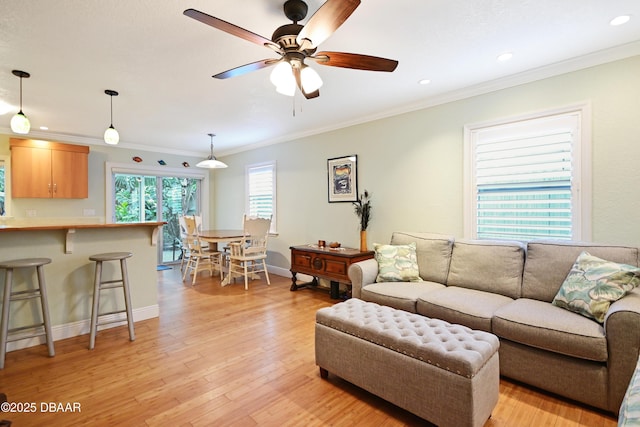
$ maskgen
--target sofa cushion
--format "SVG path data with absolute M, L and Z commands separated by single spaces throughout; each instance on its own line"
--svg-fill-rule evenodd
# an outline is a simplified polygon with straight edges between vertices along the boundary
M 416 246 L 414 242 L 404 245 L 391 245 L 374 243 L 375 258 L 378 263 L 378 274 L 376 278 L 376 282 L 420 282 L 423 280 L 419 275 L 418 266 L 416 256 Z
M 573 357 L 600 362 L 606 362 L 608 358 L 607 342 L 602 325 L 575 313 L 563 309 L 546 302 L 524 298 L 520 298 L 496 310 L 493 321 L 493 333 L 502 338 L 518 343 L 561 354 Z
M 594 256 L 586 252 L 582 252 L 579 256 L 551 304 L 569 310 L 602 323 L 611 304 L 621 298 L 640 284 L 640 268 L 625 264 L 610 262 Z
M 457 240 L 453 246 L 451 262 L 447 283 L 448 286 L 456 286 L 484 291 L 502 295 L 512 298 L 518 298 L 521 294 L 522 273 L 524 262 L 525 250 L 524 245 L 518 242 Z
M 440 283 L 446 283 L 451 257 L 452 248 L 454 240 L 452 236 L 440 234 L 428 233 L 406 232 L 393 232 L 390 243 L 393 245 L 416 243 L 416 254 L 420 277 L 425 280 Z
M 416 312 L 416 302 L 419 296 L 446 287 L 439 283 L 427 281 L 422 282 L 389 282 L 375 283 L 364 286 L 361 291 L 361 299 L 383 305 L 411 312 Z
M 442 319 L 451 323 L 461 324 L 470 328 L 490 332 L 492 331 L 492 318 L 496 310 L 503 305 L 511 303 L 514 299 L 497 294 L 470 289 L 449 286 L 442 289 L 420 295 L 418 299 L 416 309 L 418 313 L 428 317 Z
M 528 243 L 526 260 L 524 268 L 522 290 L 522 297 L 549 302 L 553 300 L 564 280 L 567 276 L 580 253 L 586 251 L 597 257 L 619 263 L 638 266 L 638 248 L 609 245 L 600 245 L 592 243 L 553 241 L 535 241 Z

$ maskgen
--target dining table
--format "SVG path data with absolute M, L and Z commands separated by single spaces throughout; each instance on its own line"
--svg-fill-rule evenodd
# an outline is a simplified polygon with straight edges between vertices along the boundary
M 210 249 L 213 251 L 218 251 L 218 242 L 235 242 L 242 241 L 244 237 L 244 231 L 241 229 L 236 230 L 230 229 L 210 229 L 206 230 L 202 230 L 198 232 L 199 237 L 210 244 Z

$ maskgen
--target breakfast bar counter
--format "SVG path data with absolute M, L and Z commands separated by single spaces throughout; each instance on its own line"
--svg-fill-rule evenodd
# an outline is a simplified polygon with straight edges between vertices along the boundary
M 0 261 L 24 258 L 49 258 L 53 261 L 44 267 L 53 335 L 56 340 L 89 333 L 95 266 L 88 258 L 94 254 L 127 251 L 134 255 L 127 261 L 134 321 L 159 317 L 158 300 L 157 265 L 159 246 L 156 239 L 165 222 L 128 223 L 124 224 L 100 223 L 83 223 L 82 218 L 64 223 L 48 223 L 35 221 L 30 225 L 28 221 L 12 224 L 0 225 Z M 38 311 L 34 308 L 30 309 L 14 304 L 11 324 L 19 325 L 37 322 Z M 107 312 L 123 304 L 122 295 L 116 292 L 105 292 L 102 296 L 101 304 Z M 15 272 L 13 279 L 16 292 L 33 286 L 33 275 Z M 8 351 L 39 344 L 39 337 L 9 343 Z M 120 277 L 119 265 L 110 263 L 103 268 L 103 273 L 107 279 Z M 0 290 L 4 289 L 4 272 L 0 272 Z
M 0 233 L 4 232 L 19 231 L 38 231 L 61 230 L 65 230 L 66 234 L 65 245 L 65 253 L 73 253 L 73 237 L 77 229 L 127 228 L 132 227 L 149 227 L 152 229 L 150 237 L 151 246 L 155 246 L 157 242 L 157 236 L 161 226 L 166 222 L 145 222 L 143 223 L 96 223 L 74 224 L 45 224 L 23 225 L 0 225 Z

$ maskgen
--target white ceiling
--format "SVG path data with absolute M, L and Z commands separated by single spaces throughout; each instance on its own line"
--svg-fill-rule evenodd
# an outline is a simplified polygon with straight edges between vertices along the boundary
M 111 88 L 121 94 L 113 99 L 114 125 L 120 132 L 122 147 L 202 156 L 209 152 L 209 133 L 216 133 L 215 153 L 219 156 L 251 147 L 274 143 L 358 123 L 621 58 L 640 54 L 640 0 L 364 0 L 347 21 L 319 49 L 375 55 L 400 61 L 395 73 L 362 71 L 312 64 L 324 81 L 319 98 L 306 100 L 298 93 L 295 98 L 279 95 L 269 80 L 270 68 L 226 80 L 213 79 L 211 75 L 257 60 L 278 57 L 272 51 L 183 16 L 184 9 L 194 8 L 269 38 L 278 26 L 289 23 L 282 10 L 283 0 L 109 0 L 2 0 L 0 7 L 0 100 L 15 107 L 0 118 L 0 132 L 10 133 L 9 122 L 19 103 L 19 79 L 11 73 L 12 68 L 27 71 L 32 77 L 23 81 L 23 110 L 32 122 L 32 137 L 56 138 L 72 142 L 99 143 L 109 122 L 109 98 L 103 91 Z M 633 15 L 629 23 L 618 27 L 609 26 L 609 20 L 621 14 Z M 324 1 L 308 0 L 308 20 Z M 508 62 L 496 62 L 497 55 L 513 51 L 514 57 Z M 429 85 L 418 85 L 419 79 L 431 79 Z

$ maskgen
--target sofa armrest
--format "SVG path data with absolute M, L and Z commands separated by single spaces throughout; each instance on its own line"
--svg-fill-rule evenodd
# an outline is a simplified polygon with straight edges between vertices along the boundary
M 619 412 L 618 427 L 636 426 L 640 425 L 640 412 L 637 410 L 640 406 L 640 358 L 639 360 L 627 390 Z
M 349 278 L 352 284 L 352 297 L 357 298 L 361 298 L 361 291 L 362 287 L 375 282 L 378 272 L 378 262 L 374 259 L 367 259 L 369 260 L 360 261 L 349 266 L 348 273 Z
M 640 290 L 636 289 L 628 295 L 612 304 L 605 318 L 604 325 L 608 348 L 609 401 L 609 409 L 617 413 L 638 361 L 638 357 L 640 353 Z

